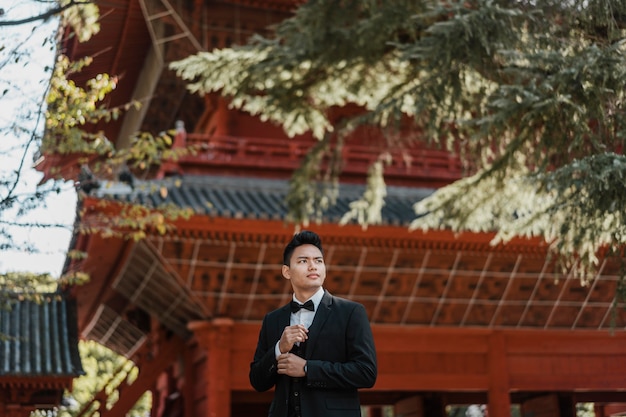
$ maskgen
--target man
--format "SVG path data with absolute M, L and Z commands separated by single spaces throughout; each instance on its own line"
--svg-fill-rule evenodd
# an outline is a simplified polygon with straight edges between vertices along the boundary
M 358 303 L 333 296 L 323 288 L 326 272 L 321 241 L 318 235 L 310 231 L 302 231 L 294 236 L 284 249 L 282 275 L 292 283 L 293 299 L 291 303 L 269 313 L 264 318 L 249 376 L 251 384 L 257 391 L 265 391 L 275 387 L 274 398 L 269 410 L 270 417 L 361 417 L 358 389 L 374 386 L 377 375 L 377 365 L 375 348 L 369 321 L 364 307 Z

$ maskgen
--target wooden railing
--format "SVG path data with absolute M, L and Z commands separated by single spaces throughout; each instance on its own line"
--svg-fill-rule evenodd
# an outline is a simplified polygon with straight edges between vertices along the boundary
M 292 139 L 214 136 L 198 134 L 186 134 L 185 144 L 194 146 L 199 150 L 196 155 L 183 157 L 178 161 L 182 172 L 210 172 L 216 169 L 229 169 L 253 173 L 265 172 L 273 176 L 281 172 L 285 175 L 298 167 L 307 153 L 316 142 L 312 139 Z M 458 159 L 445 151 L 416 146 L 404 149 L 386 149 L 380 146 L 349 143 L 343 146 L 342 154 L 344 163 L 343 174 L 349 176 L 364 176 L 369 168 L 385 151 L 390 155 L 389 164 L 385 166 L 385 178 L 397 183 L 432 182 L 432 186 L 451 182 L 462 177 L 462 170 Z

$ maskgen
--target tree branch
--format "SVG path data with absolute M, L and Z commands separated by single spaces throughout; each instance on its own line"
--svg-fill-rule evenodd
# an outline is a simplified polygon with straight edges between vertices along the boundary
M 91 4 L 94 2 L 92 1 L 82 1 L 70 0 L 67 4 L 53 8 L 41 14 L 22 19 L 16 20 L 5 20 L 7 21 L 0 20 L 0 26 L 15 26 L 24 24 L 29 23 L 40 20 L 44 21 L 72 7 L 80 5 Z M 4 9 L 0 9 L 0 17 L 5 15 Z

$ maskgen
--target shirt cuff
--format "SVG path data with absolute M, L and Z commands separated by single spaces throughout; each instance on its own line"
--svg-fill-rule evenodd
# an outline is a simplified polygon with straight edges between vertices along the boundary
M 280 355 L 281 355 L 281 350 L 280 352 L 279 345 L 280 341 L 278 341 L 275 346 L 275 356 L 277 360 Z

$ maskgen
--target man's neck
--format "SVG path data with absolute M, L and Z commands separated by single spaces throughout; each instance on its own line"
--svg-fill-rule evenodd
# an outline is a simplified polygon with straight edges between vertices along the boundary
M 318 288 L 313 291 L 307 292 L 294 292 L 295 297 L 299 302 L 303 303 L 307 301 L 314 296 L 317 292 L 321 290 L 321 288 Z

